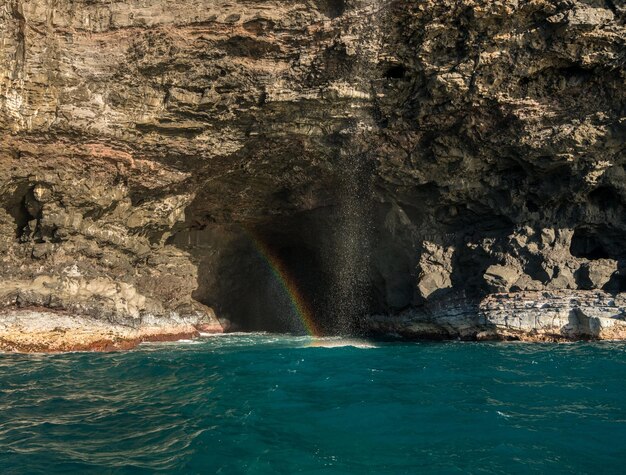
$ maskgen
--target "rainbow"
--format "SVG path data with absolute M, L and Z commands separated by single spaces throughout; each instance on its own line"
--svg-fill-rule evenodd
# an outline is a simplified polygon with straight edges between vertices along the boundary
M 312 309 L 298 288 L 295 280 L 291 275 L 286 267 L 279 258 L 252 230 L 248 229 L 248 233 L 257 250 L 267 263 L 272 273 L 287 293 L 292 307 L 298 317 L 301 321 L 308 334 L 313 337 L 321 336 L 321 332 L 314 321 Z

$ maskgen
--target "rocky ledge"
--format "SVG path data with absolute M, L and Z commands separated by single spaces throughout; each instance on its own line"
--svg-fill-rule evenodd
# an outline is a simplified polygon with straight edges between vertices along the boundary
M 192 332 L 196 321 L 214 328 L 302 332 L 304 314 L 326 333 L 351 330 L 454 338 L 622 338 L 621 306 L 626 281 L 626 6 L 615 0 L 223 0 L 7 0 L 0 3 L 0 303 L 6 348 L 27 348 L 36 329 L 58 342 L 56 327 L 66 329 L 67 342 L 50 348 L 102 346 L 99 340 L 137 341 L 160 327 L 168 335 Z M 37 320 L 19 312 L 35 307 L 46 309 Z M 95 329 L 83 345 L 80 329 Z M 105 337 L 100 325 L 112 327 Z
M 168 318 L 147 318 L 139 322 L 129 323 L 60 312 L 55 312 L 41 308 L 32 308 L 0 312 L 0 351 L 19 352 L 38 352 L 49 353 L 75 351 L 109 351 L 130 349 L 144 342 L 159 342 L 193 338 L 208 333 L 221 333 L 221 327 L 205 321 L 172 317 Z
M 584 291 L 536 291 L 532 292 L 502 293 L 489 295 L 477 303 L 460 300 L 402 313 L 391 318 L 387 316 L 370 316 L 366 325 L 369 334 L 380 337 L 395 337 L 409 339 L 450 339 L 484 341 L 531 341 L 551 342 L 581 340 L 626 340 L 626 298 L 622 296 L 613 296 L 604 292 Z

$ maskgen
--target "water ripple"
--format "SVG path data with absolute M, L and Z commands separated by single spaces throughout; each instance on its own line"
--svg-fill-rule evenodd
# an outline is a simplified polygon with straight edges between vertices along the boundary
M 168 473 L 291 473 L 296 471 L 329 473 L 502 472 L 588 472 L 619 473 L 626 455 L 626 344 L 613 343 L 559 345 L 443 343 L 437 344 L 390 344 L 262 334 L 242 334 L 203 338 L 190 343 L 144 345 L 128 353 L 43 355 L 0 355 L 0 461 L 6 473 L 126 473 L 164 471 Z

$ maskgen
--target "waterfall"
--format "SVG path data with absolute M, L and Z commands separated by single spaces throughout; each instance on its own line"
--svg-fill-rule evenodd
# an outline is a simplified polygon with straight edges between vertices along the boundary
M 335 245 L 334 255 L 335 255 L 333 275 L 335 279 L 333 297 L 337 322 L 336 330 L 342 334 L 352 334 L 358 331 L 358 318 L 368 311 L 368 295 L 372 220 L 371 211 L 371 174 L 366 162 L 366 155 L 349 154 L 342 159 L 345 166 L 341 179 L 340 202 L 337 213 L 337 226 L 334 237 Z
M 350 106 L 361 106 L 356 115 L 355 122 L 348 132 L 349 136 L 340 151 L 337 169 L 338 186 L 337 195 L 338 201 L 332 249 L 329 253 L 332 279 L 330 295 L 331 311 L 335 318 L 335 331 L 346 336 L 359 332 L 359 318 L 368 312 L 369 306 L 370 269 L 373 222 L 373 157 L 365 150 L 359 150 L 359 134 L 372 126 L 372 72 L 376 70 L 371 65 L 378 61 L 378 54 L 380 50 L 379 14 L 383 6 L 383 0 L 375 0 L 362 11 L 358 12 L 360 20 L 357 24 L 359 28 L 352 36 L 358 38 L 354 44 L 356 54 L 354 81 L 351 85 L 356 91 Z M 364 14 L 369 21 L 363 21 Z

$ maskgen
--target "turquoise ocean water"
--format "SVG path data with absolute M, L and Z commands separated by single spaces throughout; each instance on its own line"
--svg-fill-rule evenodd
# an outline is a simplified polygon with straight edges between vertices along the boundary
M 186 343 L 147 345 L 126 353 L 45 355 L 0 355 L 0 472 L 4 474 L 39 473 L 346 473 L 623 473 L 626 469 L 626 345 L 619 343 L 572 344 L 380 343 L 373 347 L 335 346 L 347 343 L 334 338 L 312 347 L 305 337 L 254 334 L 213 337 Z

